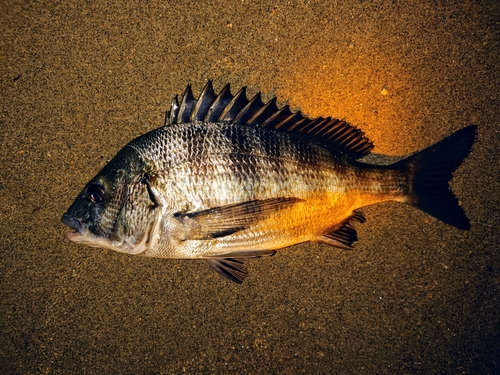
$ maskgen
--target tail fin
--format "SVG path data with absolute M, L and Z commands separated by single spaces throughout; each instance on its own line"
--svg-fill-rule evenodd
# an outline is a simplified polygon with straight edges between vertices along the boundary
M 476 137 L 477 125 L 472 125 L 458 131 L 437 143 L 395 164 L 394 166 L 407 169 L 410 173 L 409 203 L 442 221 L 458 228 L 466 230 L 470 229 L 470 223 L 448 183 L 452 178 L 452 173 L 458 168 L 469 153 Z

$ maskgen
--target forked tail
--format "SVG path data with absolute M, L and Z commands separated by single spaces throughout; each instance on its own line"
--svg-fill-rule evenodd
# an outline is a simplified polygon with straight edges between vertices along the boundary
M 412 204 L 429 214 L 446 223 L 464 230 L 470 229 L 470 223 L 463 209 L 454 195 L 448 183 L 452 178 L 452 173 L 458 168 L 469 153 L 475 140 L 477 129 L 477 125 L 472 125 L 458 131 L 437 143 L 395 164 L 394 166 L 408 170 L 410 175 L 410 189 L 408 197 L 408 203 Z

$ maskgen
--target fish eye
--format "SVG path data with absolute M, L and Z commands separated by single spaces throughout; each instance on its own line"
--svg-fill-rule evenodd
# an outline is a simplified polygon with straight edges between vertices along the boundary
M 87 189 L 87 197 L 94 203 L 99 203 L 103 201 L 105 194 L 105 190 L 104 186 L 98 183 L 92 183 Z

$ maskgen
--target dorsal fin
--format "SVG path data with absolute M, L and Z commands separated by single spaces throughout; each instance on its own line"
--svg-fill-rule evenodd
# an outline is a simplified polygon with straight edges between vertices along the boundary
M 372 150 L 373 144 L 360 130 L 343 120 L 329 117 L 325 118 L 321 117 L 314 119 L 304 116 L 300 111 L 292 112 L 288 105 L 279 108 L 276 103 L 277 99 L 273 98 L 264 104 L 259 92 L 249 101 L 246 96 L 246 87 L 241 88 L 235 96 L 231 95 L 229 83 L 216 95 L 213 89 L 212 81 L 208 81 L 198 99 L 194 98 L 190 85 L 188 85 L 182 97 L 180 106 L 176 95 L 172 100 L 170 109 L 166 112 L 165 125 L 194 121 L 215 122 L 232 122 L 236 124 L 250 126 L 260 126 L 277 130 L 300 134 L 314 138 L 330 147 L 355 159 L 365 156 Z
M 238 114 L 241 110 L 243 108 L 247 105 L 249 101 L 246 95 L 246 87 L 242 87 L 238 92 L 231 100 L 227 106 L 225 107 L 220 116 L 218 121 L 233 121 Z
M 194 97 L 192 93 L 191 87 L 192 86 L 188 85 L 183 95 L 180 106 L 177 118 L 178 123 L 182 123 L 189 122 L 190 118 L 195 106 L 197 101 Z
M 208 122 L 212 122 L 219 121 L 223 111 L 228 107 L 230 103 L 233 98 L 230 91 L 230 86 L 231 85 L 227 84 L 216 97 L 209 109 L 204 120 Z
M 213 89 L 212 82 L 208 81 L 198 99 L 195 105 L 190 117 L 190 121 L 204 121 L 207 114 L 212 105 L 215 101 L 218 96 L 215 93 Z

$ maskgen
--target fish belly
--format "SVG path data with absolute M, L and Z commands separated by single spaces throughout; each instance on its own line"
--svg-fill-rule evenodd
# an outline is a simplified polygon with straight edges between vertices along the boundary
M 231 178 L 229 173 L 212 174 L 211 183 L 198 185 L 195 202 L 200 208 L 220 206 L 247 201 L 275 198 L 298 198 L 299 202 L 276 212 L 244 229 L 223 237 L 205 240 L 185 240 L 176 247 L 181 257 L 198 258 L 221 255 L 229 255 L 234 252 L 281 249 L 302 242 L 319 240 L 322 235 L 335 231 L 352 215 L 353 211 L 362 207 L 390 200 L 405 200 L 404 184 L 406 177 L 399 171 L 369 167 L 365 170 L 358 166 L 336 166 L 313 168 L 292 162 L 282 164 L 286 172 L 273 169 L 268 170 L 257 178 L 246 179 L 241 176 L 237 179 Z M 260 165 L 267 164 L 261 160 Z

